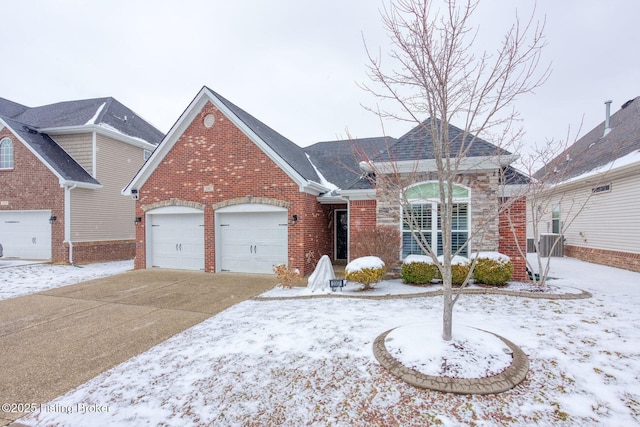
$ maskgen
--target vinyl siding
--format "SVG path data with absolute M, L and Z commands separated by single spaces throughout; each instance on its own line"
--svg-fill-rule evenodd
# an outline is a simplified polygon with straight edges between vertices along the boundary
M 90 174 L 93 175 L 93 158 L 92 133 L 82 133 L 84 134 L 61 135 L 52 136 L 53 139 Z
M 609 181 L 612 189 L 610 192 L 593 194 L 586 205 L 585 209 L 565 232 L 566 243 L 570 245 L 635 253 L 640 253 L 640 216 L 636 215 L 640 208 L 640 174 L 633 177 Z M 591 193 L 591 186 L 583 190 L 583 198 L 585 192 Z
M 566 244 L 581 247 L 635 253 L 640 253 L 640 216 L 636 214 L 640 209 L 640 174 L 633 176 L 608 180 L 600 184 L 611 184 L 611 191 L 607 192 L 592 194 L 592 185 L 587 183 L 579 189 L 559 195 L 554 196 L 553 203 L 560 203 L 560 212 Z M 540 222 L 539 229 L 540 233 L 551 232 L 551 211 Z M 528 233 L 529 238 L 534 237 Z M 579 211 L 584 204 L 583 210 Z
M 129 197 L 122 196 L 120 192 L 129 182 L 143 164 L 143 149 L 132 146 L 98 134 L 96 143 L 97 151 L 96 178 L 104 187 L 96 190 L 80 189 L 72 189 L 72 223 L 71 232 L 73 241 L 89 241 L 126 240 L 135 238 L 135 227 L 134 223 L 135 209 L 135 202 Z

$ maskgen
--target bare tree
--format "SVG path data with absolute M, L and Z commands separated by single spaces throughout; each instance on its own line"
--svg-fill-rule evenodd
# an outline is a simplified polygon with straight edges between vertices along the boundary
M 518 114 L 510 107 L 517 98 L 542 84 L 548 75 L 548 69 L 538 72 L 541 50 L 544 45 L 543 26 L 533 21 L 533 17 L 523 22 L 517 19 L 494 51 L 475 54 L 475 41 L 478 29 L 473 26 L 472 17 L 478 6 L 478 1 L 461 1 L 395 0 L 384 6 L 382 19 L 393 47 L 384 60 L 367 49 L 369 60 L 369 76 L 374 84 L 362 86 L 385 103 L 391 101 L 392 109 L 374 109 L 383 118 L 391 118 L 415 122 L 432 140 L 433 160 L 432 169 L 428 174 L 418 160 L 412 169 L 399 162 L 387 162 L 385 168 L 374 171 L 377 189 L 384 189 L 385 197 L 392 197 L 402 208 L 402 219 L 410 228 L 421 249 L 437 263 L 444 287 L 443 340 L 452 340 L 453 307 L 457 299 L 452 290 L 451 264 L 455 253 L 452 243 L 454 196 L 454 186 L 466 172 L 474 167 L 470 152 L 479 139 L 492 133 L 517 139 L 519 132 L 509 132 Z M 439 242 L 431 242 L 421 231 L 418 218 L 413 212 L 407 190 L 413 182 L 426 176 L 438 183 L 439 218 L 442 234 L 441 261 L 437 259 Z M 450 134 L 454 122 L 461 125 L 462 134 Z M 496 169 L 501 167 L 500 158 L 504 151 L 496 151 Z

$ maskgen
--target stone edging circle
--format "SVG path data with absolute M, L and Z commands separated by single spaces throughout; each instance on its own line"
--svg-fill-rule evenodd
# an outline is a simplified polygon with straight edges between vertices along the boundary
M 388 352 L 385 345 L 386 336 L 396 328 L 393 328 L 378 336 L 373 343 L 373 352 L 378 362 L 393 375 L 414 386 L 437 391 L 461 394 L 481 394 L 481 395 L 502 393 L 514 387 L 524 380 L 529 369 L 529 362 L 525 353 L 517 346 L 509 340 L 491 332 L 476 328 L 481 331 L 492 334 L 504 342 L 512 352 L 513 359 L 511 365 L 499 374 L 485 378 L 469 379 L 434 376 L 424 374 L 403 365 Z

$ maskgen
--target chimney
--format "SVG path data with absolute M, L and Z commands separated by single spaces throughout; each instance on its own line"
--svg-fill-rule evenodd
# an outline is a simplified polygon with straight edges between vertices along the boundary
M 605 100 L 606 110 L 605 123 L 605 127 L 603 137 L 607 135 L 611 130 L 610 123 L 610 108 L 612 101 L 613 100 L 607 100 L 606 102 Z

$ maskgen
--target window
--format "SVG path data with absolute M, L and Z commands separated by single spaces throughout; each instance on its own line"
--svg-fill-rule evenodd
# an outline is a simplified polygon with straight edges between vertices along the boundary
M 554 204 L 552 210 L 552 230 L 551 232 L 556 234 L 560 234 L 561 227 L 560 214 L 560 204 Z
M 442 211 L 439 201 L 439 187 L 437 183 L 424 183 L 410 188 L 406 192 L 410 204 L 403 216 L 402 239 L 402 258 L 412 254 L 421 255 L 425 253 L 420 246 L 420 241 L 425 242 L 434 248 L 438 255 L 443 254 L 443 239 L 441 227 Z M 453 185 L 452 225 L 452 252 L 456 253 L 460 249 L 459 255 L 468 256 L 469 250 L 469 245 L 465 245 L 469 239 L 470 213 L 469 205 L 470 199 L 469 190 L 464 187 Z M 432 242 L 437 242 L 434 247 Z
M 8 138 L 5 138 L 0 141 L 0 169 L 12 169 L 14 164 L 14 160 L 13 145 L 12 141 Z

